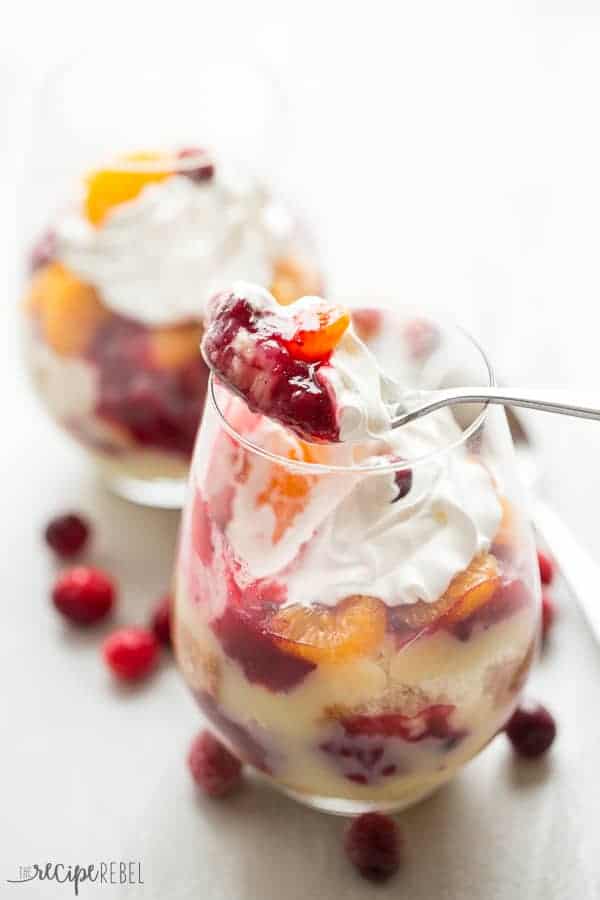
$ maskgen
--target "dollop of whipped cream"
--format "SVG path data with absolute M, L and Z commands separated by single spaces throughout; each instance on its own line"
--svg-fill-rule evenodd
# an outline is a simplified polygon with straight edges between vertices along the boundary
M 351 594 L 365 594 L 378 597 L 390 607 L 421 601 L 435 602 L 447 588 L 453 577 L 467 567 L 475 555 L 488 550 L 501 522 L 501 508 L 490 473 L 461 446 L 427 464 L 414 467 L 411 490 L 400 500 L 393 472 L 312 474 L 298 473 L 299 482 L 295 487 L 299 499 L 294 517 L 283 529 L 277 514 L 277 487 L 269 501 L 274 473 L 271 461 L 251 454 L 245 479 L 236 485 L 226 536 L 235 554 L 243 563 L 241 577 L 246 583 L 263 579 L 276 581 L 286 589 L 287 603 L 334 605 Z M 392 453 L 401 458 L 415 458 L 453 443 L 461 433 L 449 410 L 443 410 L 394 431 Z M 262 447 L 302 459 L 302 446 L 295 436 L 263 417 L 251 438 Z
M 65 214 L 56 225 L 57 257 L 78 276 L 96 287 L 106 305 L 115 312 L 151 326 L 169 325 L 188 319 L 200 319 L 209 297 L 241 277 L 268 285 L 272 279 L 273 264 L 289 231 L 289 222 L 283 211 L 274 206 L 264 187 L 257 181 L 228 172 L 225 167 L 218 167 L 213 179 L 198 183 L 183 175 L 173 175 L 163 181 L 146 185 L 135 199 L 115 206 L 98 227 L 93 226 L 81 211 L 74 209 Z
M 320 369 L 320 378 L 328 384 L 335 397 L 339 427 L 339 441 L 344 442 L 356 442 L 383 435 L 390 430 L 392 415 L 392 405 L 397 398 L 397 387 L 383 373 L 375 357 L 350 325 L 340 340 L 327 364 Z

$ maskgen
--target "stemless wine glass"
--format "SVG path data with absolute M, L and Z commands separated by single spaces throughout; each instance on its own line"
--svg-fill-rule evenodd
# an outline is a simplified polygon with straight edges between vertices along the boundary
M 25 228 L 27 237 L 38 234 L 26 271 L 23 307 L 28 365 L 44 404 L 53 417 L 90 452 L 109 485 L 120 494 L 138 502 L 162 506 L 181 506 L 188 468 L 204 402 L 208 373 L 199 352 L 204 306 L 210 294 L 237 278 L 260 281 L 284 304 L 322 287 L 313 244 L 299 217 L 271 184 L 268 173 L 274 168 L 273 147 L 278 145 L 284 125 L 276 94 L 258 69 L 240 57 L 225 62 L 208 54 L 171 61 L 167 72 L 145 62 L 158 58 L 147 48 L 143 57 L 128 48 L 124 56 L 114 53 L 108 72 L 93 56 L 60 70 L 45 88 L 36 125 L 37 144 L 45 149 L 33 155 Z
M 181 533 L 177 568 L 174 637 L 179 665 L 204 714 L 230 748 L 285 792 L 310 805 L 339 814 L 407 807 L 448 780 L 490 741 L 511 715 L 536 652 L 539 630 L 540 587 L 533 539 L 516 476 L 513 448 L 502 408 L 462 409 L 460 422 L 447 410 L 379 439 L 352 445 L 306 444 L 277 424 L 253 411 L 213 380 L 195 452 Z M 363 309 L 353 313 L 355 326 L 391 374 L 409 377 L 416 388 L 493 383 L 492 368 L 476 343 L 458 328 L 420 316 Z

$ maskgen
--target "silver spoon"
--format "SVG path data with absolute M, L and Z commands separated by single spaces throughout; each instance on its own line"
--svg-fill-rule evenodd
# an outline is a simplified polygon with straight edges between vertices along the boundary
M 402 403 L 396 406 L 391 428 L 397 428 L 444 407 L 470 403 L 489 403 L 520 407 L 588 419 L 600 420 L 600 407 L 588 404 L 592 399 L 588 393 L 587 399 L 573 391 L 560 391 L 544 388 L 505 388 L 493 386 L 491 387 L 464 387 L 431 391 L 420 391 L 415 406 L 408 407 Z

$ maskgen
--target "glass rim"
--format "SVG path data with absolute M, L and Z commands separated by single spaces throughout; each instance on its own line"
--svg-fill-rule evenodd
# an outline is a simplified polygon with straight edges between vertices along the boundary
M 229 422 L 217 399 L 215 391 L 216 382 L 214 373 L 209 371 L 208 394 L 211 403 L 227 433 L 248 450 L 262 457 L 280 465 L 314 474 L 379 474 L 395 472 L 408 468 L 415 468 L 444 457 L 467 442 L 470 437 L 480 429 L 487 418 L 489 402 L 482 403 L 483 408 L 469 425 L 460 431 L 460 436 L 455 440 L 418 457 L 379 463 L 330 464 L 291 459 L 259 446 L 248 438 L 240 434 Z M 496 385 L 495 373 L 492 364 L 480 343 L 463 326 L 453 325 L 453 329 L 463 335 L 478 353 L 484 365 L 484 370 L 487 375 L 487 382 L 481 386 L 492 387 Z M 224 384 L 223 388 L 231 397 L 238 396 L 230 392 Z M 325 446 L 340 446 L 336 444 L 329 444 Z

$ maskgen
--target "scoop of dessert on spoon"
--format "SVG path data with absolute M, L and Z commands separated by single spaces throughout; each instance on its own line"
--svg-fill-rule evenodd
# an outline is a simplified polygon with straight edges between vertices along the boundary
M 593 402 L 595 398 L 580 391 L 548 388 L 511 388 L 495 386 L 485 387 L 458 387 L 447 389 L 415 392 L 410 395 L 410 403 L 405 399 L 396 404 L 391 419 L 391 428 L 395 429 L 443 408 L 462 404 L 481 403 L 488 403 L 525 408 L 582 418 L 600 420 L 600 407 Z

